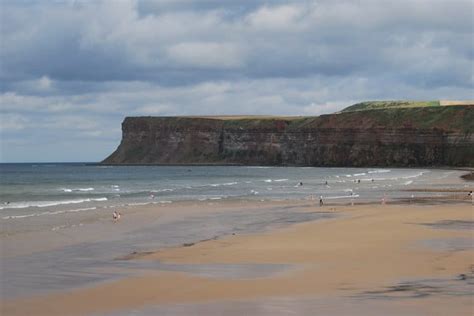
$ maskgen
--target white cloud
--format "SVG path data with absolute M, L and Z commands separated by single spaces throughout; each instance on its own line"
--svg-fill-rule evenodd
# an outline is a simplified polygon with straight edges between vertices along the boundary
M 298 23 L 303 16 L 304 10 L 303 6 L 297 5 L 267 6 L 265 5 L 256 11 L 251 13 L 246 17 L 246 21 L 250 24 L 250 26 L 257 29 L 276 30 L 287 30 L 294 27 L 296 23 Z
M 472 73 L 474 24 L 472 1 L 411 0 L 389 1 L 368 0 L 352 1 L 346 0 L 256 1 L 183 0 L 175 1 L 133 0 L 105 1 L 65 1 L 52 3 L 36 1 L 9 1 L 2 3 L 0 36 L 2 40 L 0 58 L 2 62 L 0 99 L 3 133 L 2 144 L 14 144 L 14 139 L 22 139 L 33 148 L 37 143 L 62 146 L 57 137 L 76 139 L 78 146 L 90 146 L 90 139 L 97 139 L 96 160 L 103 158 L 104 149 L 116 146 L 120 138 L 120 123 L 125 116 L 136 115 L 264 114 L 287 115 L 315 115 L 333 112 L 358 101 L 377 99 L 473 99 L 474 78 Z M 15 157 L 15 150 L 10 150 L 9 157 Z
M 169 105 L 144 105 L 146 106 L 141 106 L 137 108 L 134 110 L 134 114 L 140 116 L 149 115 L 153 115 L 157 116 L 162 115 L 168 115 L 172 112 L 174 107 Z
M 17 131 L 22 130 L 26 128 L 30 122 L 30 120 L 26 117 L 25 116 L 14 113 L 6 113 L 8 114 L 4 114 L 0 115 L 0 131 L 4 132 L 7 131 Z
M 185 66 L 201 68 L 206 68 L 229 69 L 241 67 L 245 64 L 245 58 L 244 53 L 241 48 L 231 43 L 201 42 L 187 42 L 177 44 L 170 47 L 167 49 L 168 58 L 176 62 L 178 66 Z
M 52 80 L 47 76 L 43 76 L 39 79 L 38 80 L 38 86 L 39 90 L 47 90 L 51 89 L 52 85 Z

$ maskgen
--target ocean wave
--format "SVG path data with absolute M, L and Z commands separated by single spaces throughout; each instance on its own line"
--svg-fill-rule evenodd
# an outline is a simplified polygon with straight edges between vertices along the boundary
M 274 180 L 274 182 L 284 182 L 290 180 L 288 179 L 278 179 Z
M 91 198 L 83 199 L 69 200 L 47 201 L 34 201 L 14 202 L 0 207 L 0 210 L 7 209 L 13 209 L 33 207 L 40 207 L 38 208 L 56 206 L 58 205 L 77 204 L 88 202 L 96 202 L 105 201 L 109 200 L 105 197 L 100 198 Z
M 60 190 L 64 192 L 70 193 L 71 192 L 86 192 L 96 190 L 92 187 L 87 187 L 89 188 L 61 188 Z
M 349 195 L 337 196 L 323 196 L 323 199 L 338 199 L 353 198 L 357 198 L 360 196 L 357 194 L 353 195 Z
M 51 211 L 36 213 L 27 214 L 19 215 L 4 216 L 2 219 L 18 219 L 32 217 L 38 216 L 53 215 L 54 215 L 77 212 L 88 211 L 97 209 L 96 207 L 93 207 L 89 208 L 85 208 L 69 210 L 55 211 Z
M 377 170 L 369 170 L 368 172 L 369 174 L 378 173 L 387 173 L 392 171 L 388 169 L 379 169 Z
M 172 192 L 176 189 L 164 188 L 166 189 L 151 190 L 150 192 L 154 193 L 165 192 Z
M 207 186 L 215 187 L 226 186 L 230 186 L 238 184 L 238 182 L 227 182 L 225 183 L 220 183 L 210 184 Z
M 415 174 L 404 176 L 395 177 L 387 178 L 378 178 L 375 180 L 382 180 L 387 181 L 392 180 L 409 179 L 417 178 L 421 176 L 426 173 L 428 173 L 425 171 L 423 171 Z
M 229 196 L 215 196 L 211 197 L 204 197 L 197 199 L 200 201 L 216 200 L 221 200 L 226 198 Z

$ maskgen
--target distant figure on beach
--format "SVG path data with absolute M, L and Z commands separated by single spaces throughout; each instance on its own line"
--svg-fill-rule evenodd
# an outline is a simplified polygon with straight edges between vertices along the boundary
M 359 179 L 358 178 L 357 183 L 361 183 L 361 180 Z
M 328 185 L 328 181 L 325 181 L 325 185 Z
M 303 186 L 303 182 L 299 182 L 299 186 Z
M 119 219 L 120 221 L 121 215 L 119 212 L 115 211 L 113 213 L 113 218 L 114 222 L 118 221 Z
M 372 182 L 374 182 L 374 179 L 371 179 Z
M 323 202 L 323 198 L 324 197 L 320 196 L 319 204 L 321 208 L 322 207 L 324 203 Z

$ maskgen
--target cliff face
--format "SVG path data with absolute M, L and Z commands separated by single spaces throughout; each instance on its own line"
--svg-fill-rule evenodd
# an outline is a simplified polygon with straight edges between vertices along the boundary
M 122 125 L 123 136 L 120 146 L 102 163 L 115 164 L 145 164 L 149 163 L 168 164 L 231 163 L 253 165 L 353 166 L 474 166 L 474 106 L 455 106 L 451 107 L 410 108 L 347 112 L 317 117 L 293 118 L 255 118 L 231 119 L 184 117 L 130 117 L 125 119 Z

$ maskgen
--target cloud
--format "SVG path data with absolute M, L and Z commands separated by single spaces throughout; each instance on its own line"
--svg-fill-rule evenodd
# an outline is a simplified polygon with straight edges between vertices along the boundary
M 301 19 L 304 12 L 303 7 L 292 5 L 270 6 L 265 5 L 256 11 L 251 13 L 246 17 L 246 21 L 254 28 L 258 29 L 275 30 L 279 31 L 291 28 Z
M 244 58 L 243 53 L 239 47 L 228 43 L 213 43 L 191 42 L 181 43 L 169 47 L 167 52 L 170 59 L 176 62 L 177 66 L 186 66 L 198 68 L 208 68 L 229 69 L 242 67 L 244 64 Z
M 73 139 L 76 146 L 90 152 L 89 156 L 76 154 L 91 160 L 99 160 L 118 144 L 120 137 L 120 123 L 127 115 L 184 115 L 237 114 L 315 115 L 337 111 L 355 102 L 374 99 L 473 99 L 474 21 L 472 1 L 410 0 L 390 1 L 364 0 L 275 1 L 257 0 L 228 1 L 210 0 L 178 0 L 64 1 L 50 2 L 9 0 L 2 2 L 0 13 L 0 64 L 0 114 L 2 118 L 2 147 L 8 146 L 8 159 L 19 160 L 28 152 L 28 143 L 36 155 L 52 157 L 36 147 L 56 148 L 59 153 L 71 148 L 66 139 Z
M 26 127 L 29 122 L 28 118 L 24 116 L 16 114 L 9 113 L 0 116 L 0 130 L 1 132 L 10 131 L 15 131 L 22 130 Z

